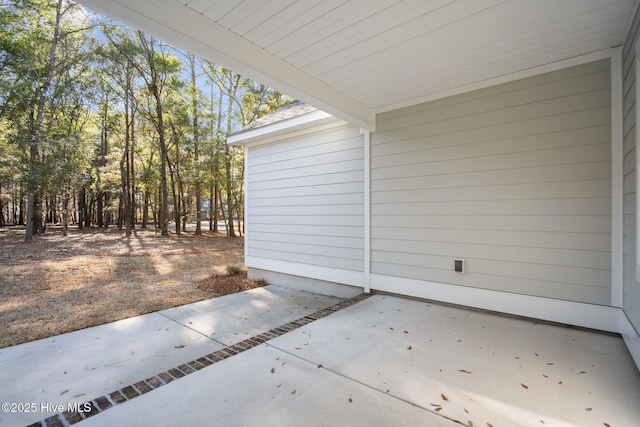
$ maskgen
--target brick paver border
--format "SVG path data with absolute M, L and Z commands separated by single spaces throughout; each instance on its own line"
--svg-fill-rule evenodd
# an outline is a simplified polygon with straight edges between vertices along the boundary
M 321 310 L 242 341 L 218 351 L 211 353 L 158 374 L 145 380 L 126 386 L 121 389 L 78 405 L 83 411 L 67 411 L 59 413 L 32 424 L 26 427 L 67 427 L 153 390 L 230 357 L 243 352 L 291 331 L 350 306 L 367 298 L 372 295 L 363 293 Z

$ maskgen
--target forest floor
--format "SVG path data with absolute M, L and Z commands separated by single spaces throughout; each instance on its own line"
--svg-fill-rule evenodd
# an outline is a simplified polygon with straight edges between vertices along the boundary
M 24 228 L 0 228 L 0 348 L 85 328 L 265 285 L 246 279 L 243 238 L 228 238 L 223 235 L 203 231 L 203 236 L 195 236 L 193 232 L 163 237 L 151 230 L 139 230 L 128 239 L 119 230 L 69 229 L 68 237 L 63 237 L 60 229 L 48 228 L 44 235 L 36 237 L 34 243 L 24 244 Z M 241 274 L 229 275 L 227 271 L 228 266 L 241 266 Z

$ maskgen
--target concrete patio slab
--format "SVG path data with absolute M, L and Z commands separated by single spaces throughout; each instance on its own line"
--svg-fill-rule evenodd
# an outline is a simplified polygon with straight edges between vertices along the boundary
M 124 424 L 150 426 L 170 422 L 185 425 L 215 424 L 246 426 L 328 425 L 521 426 L 629 426 L 637 424 L 640 395 L 640 376 L 620 337 L 430 303 L 376 294 L 369 298 L 211 366 L 145 395 L 103 412 L 82 422 L 86 427 Z
M 268 286 L 239 293 L 221 298 L 216 298 L 158 312 L 163 316 L 169 318 L 217 341 L 229 346 L 243 340 L 274 328 L 341 301 L 339 298 L 322 295 L 275 286 Z
M 212 351 L 222 349 L 223 345 L 160 315 L 152 313 L 70 333 L 2 349 L 0 353 L 0 402 L 35 403 L 38 410 L 33 412 L 0 413 L 0 426 L 24 426 L 51 415 L 47 409 L 41 410 L 43 404 L 57 404 L 79 403 L 138 381 Z
M 125 425 L 147 426 L 172 425 L 271 426 L 372 426 L 427 425 L 437 427 L 453 426 L 450 421 L 409 404 L 299 358 L 263 344 L 251 350 L 218 363 L 190 376 L 90 418 L 81 423 L 82 427 Z
M 469 426 L 637 426 L 640 415 L 640 375 L 620 337 L 596 332 L 574 329 L 447 306 L 388 296 L 376 295 L 359 303 L 271 341 L 270 345 L 358 382 Z
M 291 425 L 414 425 L 444 427 L 457 425 L 494 427 L 503 426 L 629 426 L 637 424 L 640 398 L 640 374 L 619 336 L 583 330 L 432 303 L 382 295 L 364 295 L 299 318 L 263 334 L 269 341 L 261 345 L 249 338 L 222 352 L 237 349 L 232 354 L 139 396 L 119 402 L 84 420 L 76 419 L 83 426 L 134 425 L 138 426 L 181 425 L 286 426 Z M 208 327 L 201 317 L 208 305 L 174 311 L 174 317 L 200 329 Z M 247 295 L 234 298 L 237 303 L 264 301 L 265 296 Z M 228 308 L 227 315 L 249 312 L 239 304 L 237 310 Z M 273 305 L 283 300 L 294 301 L 287 298 L 274 298 Z M 207 333 L 218 334 L 218 329 L 210 328 Z M 236 335 L 220 335 L 230 340 Z M 240 348 L 250 340 L 254 344 Z M 280 325 L 290 319 L 285 315 Z M 272 313 L 284 312 L 271 308 Z M 236 336 L 245 338 L 244 331 Z
M 24 426 L 44 419 L 60 411 L 53 409 L 75 403 L 82 403 L 117 390 L 231 345 L 252 336 L 339 302 L 341 299 L 270 286 L 225 296 L 172 309 L 140 316 L 7 348 L 0 350 L 0 402 L 29 404 L 29 411 L 0 412 L 0 426 Z

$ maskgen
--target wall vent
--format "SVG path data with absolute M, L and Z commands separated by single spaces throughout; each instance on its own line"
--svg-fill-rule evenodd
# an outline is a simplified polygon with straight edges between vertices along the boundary
M 464 273 L 465 271 L 465 263 L 464 259 L 454 259 L 454 271 L 458 273 Z

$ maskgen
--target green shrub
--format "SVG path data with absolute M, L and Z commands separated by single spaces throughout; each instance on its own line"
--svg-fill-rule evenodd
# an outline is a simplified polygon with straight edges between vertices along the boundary
M 231 265 L 226 267 L 227 274 L 230 276 L 233 276 L 238 275 L 242 272 L 242 268 L 240 266 L 236 265 Z

